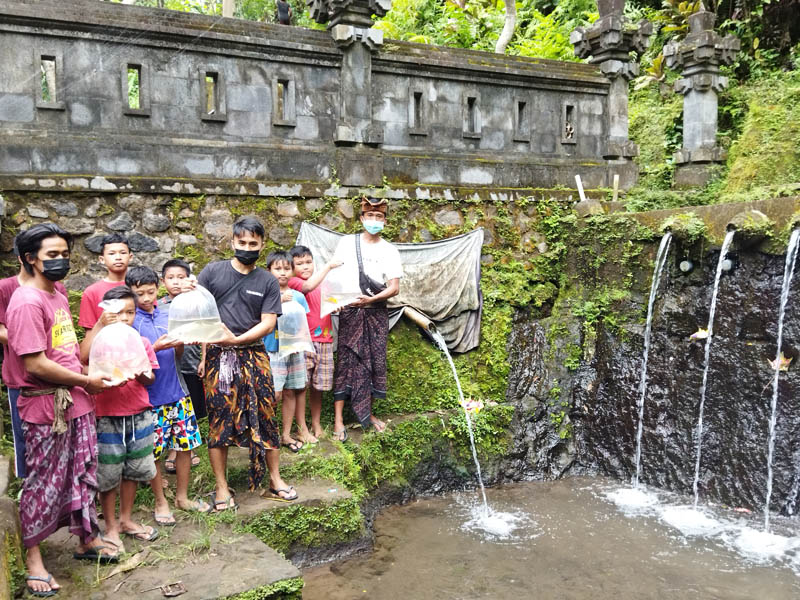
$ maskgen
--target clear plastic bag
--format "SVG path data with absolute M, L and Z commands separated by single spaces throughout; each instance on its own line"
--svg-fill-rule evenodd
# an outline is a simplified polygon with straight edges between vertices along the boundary
M 224 331 L 214 296 L 208 290 L 198 284 L 193 290 L 179 294 L 172 300 L 169 311 L 168 334 L 170 338 L 186 343 L 215 343 L 224 337 Z
M 297 301 L 293 300 L 282 304 L 282 314 L 277 320 L 277 326 L 275 334 L 279 345 L 278 353 L 279 357 L 285 357 L 296 352 L 309 352 L 314 353 L 314 348 L 311 338 L 305 310 Z
M 358 269 L 348 268 L 348 264 L 332 270 L 320 284 L 321 307 L 320 312 L 321 318 L 357 300 L 363 293 L 359 286 Z
M 89 359 L 89 377 L 100 375 L 102 379 L 113 385 L 132 379 L 138 374 L 153 371 L 139 332 L 126 324 L 117 322 L 104 327 L 96 336 L 92 342 Z

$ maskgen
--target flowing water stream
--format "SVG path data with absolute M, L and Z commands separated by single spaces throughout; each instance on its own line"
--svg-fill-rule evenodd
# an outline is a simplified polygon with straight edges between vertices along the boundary
M 771 410 L 769 422 L 766 498 L 764 512 L 764 531 L 769 532 L 770 522 L 770 515 L 769 511 L 772 492 L 773 474 L 773 459 L 777 413 L 778 387 L 781 368 L 783 331 L 785 312 L 798 252 L 798 240 L 800 236 L 800 229 L 794 229 L 791 234 L 787 249 L 780 301 L 777 335 L 777 347 L 774 368 L 773 390 L 771 402 Z
M 445 355 L 452 370 L 457 387 L 461 406 L 465 408 L 464 409 L 473 459 L 476 467 L 478 481 L 480 486 L 481 495 L 483 500 L 484 516 L 489 519 L 490 512 L 482 477 L 480 465 L 477 455 L 474 440 L 474 436 L 471 419 L 469 412 L 465 406 L 465 400 L 456 368 L 448 349 L 446 342 L 440 333 L 434 330 L 431 335 L 439 348 Z
M 694 505 L 697 508 L 698 500 L 698 485 L 701 461 L 703 429 L 703 416 L 710 359 L 711 346 L 713 335 L 713 327 L 720 281 L 727 252 L 733 240 L 735 230 L 731 229 L 727 232 L 722 245 L 716 271 L 709 314 L 704 357 L 704 368 L 700 396 L 696 434 L 696 452 L 695 471 L 693 483 Z
M 718 523 L 713 538 L 679 530 L 668 521 L 670 503 L 686 502 L 686 498 L 659 492 L 658 506 L 632 514 L 620 509 L 609 498 L 620 484 L 597 478 L 569 478 L 551 482 L 534 482 L 498 486 L 487 490 L 489 502 L 495 509 L 518 512 L 514 528 L 505 535 L 491 535 L 466 521 L 479 502 L 473 494 L 460 493 L 425 499 L 384 510 L 375 521 L 375 552 L 337 564 L 327 565 L 304 572 L 306 600 L 351 600 L 361 598 L 384 600 L 518 600 L 522 598 L 569 600 L 631 600 L 654 599 L 687 600 L 788 600 L 800 597 L 800 580 L 793 564 L 796 538 L 783 538 L 786 552 L 779 557 L 751 554 L 747 540 L 737 545 L 735 535 L 748 519 L 730 510 L 715 516 Z M 775 528 L 792 527 L 793 521 L 778 517 Z
M 656 257 L 653 277 L 651 285 L 644 339 L 643 361 L 639 388 L 638 411 L 638 421 L 636 439 L 634 488 L 639 488 L 641 448 L 641 441 L 643 425 L 644 407 L 647 384 L 647 368 L 651 333 L 653 310 L 662 272 L 668 255 L 672 236 L 671 232 L 666 232 L 662 238 Z

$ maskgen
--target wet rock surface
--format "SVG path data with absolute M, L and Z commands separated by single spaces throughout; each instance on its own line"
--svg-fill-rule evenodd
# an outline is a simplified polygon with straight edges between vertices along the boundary
M 599 327 L 593 357 L 574 371 L 565 370 L 560 359 L 566 339 L 546 341 L 543 333 L 549 319 L 535 321 L 518 314 L 509 346 L 511 369 L 508 396 L 518 409 L 514 424 L 516 447 L 508 459 L 515 476 L 523 478 L 556 477 L 565 472 L 595 471 L 628 481 L 633 477 L 639 379 L 641 375 L 645 306 L 641 297 L 641 323 L 628 324 L 620 334 Z M 762 511 L 766 492 L 768 425 L 774 371 L 767 362 L 775 359 L 779 301 L 785 256 L 739 251 L 734 270 L 722 276 L 714 327 L 704 415 L 703 445 L 699 484 L 700 498 Z M 668 261 L 654 309 L 642 443 L 642 483 L 691 494 L 695 463 L 695 439 L 703 369 L 705 340 L 689 341 L 690 335 L 707 324 L 715 268 L 719 253 L 706 253 L 689 276 L 678 271 L 674 253 Z M 795 279 L 787 306 L 783 350 L 796 363 L 780 374 L 772 510 L 794 515 L 800 495 L 800 376 L 797 363 L 800 345 L 800 283 Z M 556 435 L 546 409 L 551 379 L 558 377 L 562 398 L 568 397 L 574 445 Z M 649 280 L 636 283 L 639 288 L 649 287 Z

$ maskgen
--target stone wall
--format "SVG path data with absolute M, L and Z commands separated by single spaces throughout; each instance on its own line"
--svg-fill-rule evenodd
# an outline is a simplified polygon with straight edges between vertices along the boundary
M 581 173 L 586 187 L 608 186 L 614 173 L 621 174 L 623 187 L 634 182 L 635 168 L 630 161 L 602 159 L 608 135 L 608 81 L 592 66 L 387 41 L 366 63 L 371 88 L 363 100 L 371 109 L 371 124 L 362 144 L 341 138 L 343 103 L 353 104 L 341 77 L 358 75 L 360 66 L 346 64 L 328 32 L 265 24 L 87 0 L 0 0 L 0 189 L 19 190 L 250 193 L 275 196 L 274 185 L 304 186 L 409 184 L 521 188 L 574 186 L 574 174 Z M 139 82 L 138 104 L 128 100 L 129 71 Z
M 5 273 L 15 270 L 16 261 L 11 254 L 14 234 L 35 224 L 47 221 L 56 222 L 76 236 L 72 273 L 65 283 L 69 289 L 81 290 L 105 274 L 96 257 L 102 236 L 117 231 L 127 235 L 134 255 L 134 264 L 145 264 L 159 270 L 165 261 L 175 256 L 186 258 L 194 267 L 201 268 L 209 261 L 232 255 L 229 244 L 232 224 L 237 216 L 255 213 L 265 224 L 267 236 L 266 252 L 274 248 L 288 249 L 293 245 L 302 222 L 307 220 L 338 231 L 354 231 L 357 226 L 358 201 L 342 195 L 303 199 L 249 196 L 106 193 L 70 193 L 55 191 L 50 193 L 4 192 L 0 197 L 5 213 L 0 241 L 0 255 Z M 458 234 L 480 227 L 485 228 L 486 263 L 493 261 L 489 248 L 501 248 L 519 260 L 529 259 L 547 249 L 543 236 L 536 231 L 536 221 L 527 200 L 494 194 L 495 198 L 473 198 L 470 203 L 436 198 L 419 203 L 402 190 L 394 190 L 390 205 L 387 238 L 397 242 L 422 242 Z M 546 197 L 568 196 L 566 192 L 548 192 Z M 502 217 L 498 217 L 498 206 L 502 207 Z M 513 221 L 513 232 L 507 230 Z

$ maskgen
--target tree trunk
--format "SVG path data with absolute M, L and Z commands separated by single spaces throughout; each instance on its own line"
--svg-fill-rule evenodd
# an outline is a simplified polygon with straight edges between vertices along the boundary
M 234 11 L 235 0 L 223 0 L 223 17 L 233 17 Z
M 505 20 L 503 29 L 497 41 L 495 51 L 497 53 L 504 54 L 508 45 L 513 37 L 516 25 L 516 19 L 517 15 L 516 10 L 515 0 L 505 0 Z

